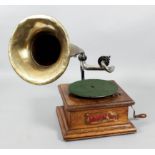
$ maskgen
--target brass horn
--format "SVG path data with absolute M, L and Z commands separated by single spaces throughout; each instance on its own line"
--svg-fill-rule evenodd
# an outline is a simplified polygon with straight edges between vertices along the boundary
M 66 69 L 68 65 L 71 56 L 76 54 L 75 50 L 80 51 L 74 48 L 77 47 L 70 44 L 68 35 L 65 29 L 60 22 L 53 18 L 48 16 L 42 15 L 34 15 L 36 16 L 31 16 L 27 18 L 20 22 L 12 36 L 9 46 L 9 58 L 13 68 L 20 77 L 26 81 L 38 85 L 47 84 L 54 81 L 61 76 Z

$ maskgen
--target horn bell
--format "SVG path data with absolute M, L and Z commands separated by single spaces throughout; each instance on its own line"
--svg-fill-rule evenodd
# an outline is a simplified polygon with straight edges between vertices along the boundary
M 66 31 L 59 21 L 51 17 L 43 15 L 36 15 L 27 18 L 20 22 L 12 36 L 9 45 L 9 58 L 12 66 L 16 72 L 21 78 L 30 83 L 39 85 L 46 84 L 53 82 L 63 74 L 67 67 L 70 59 L 70 45 L 68 35 Z

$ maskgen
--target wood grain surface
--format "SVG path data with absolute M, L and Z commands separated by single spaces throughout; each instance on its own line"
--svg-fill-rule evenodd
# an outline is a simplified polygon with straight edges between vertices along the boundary
M 68 89 L 68 84 L 62 84 L 58 86 L 63 102 L 63 106 L 59 106 L 56 110 L 63 137 L 66 140 L 76 140 L 81 139 L 98 137 L 116 135 L 132 133 L 136 132 L 136 128 L 134 126 L 128 119 L 128 107 L 134 104 L 134 101 L 121 89 L 119 85 L 118 86 L 119 88 L 117 94 L 108 97 L 102 98 L 92 99 L 84 98 L 80 98 L 73 95 L 69 94 Z

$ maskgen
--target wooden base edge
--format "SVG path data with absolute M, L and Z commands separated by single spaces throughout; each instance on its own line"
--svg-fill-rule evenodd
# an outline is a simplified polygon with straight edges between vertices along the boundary
M 63 106 L 57 106 L 56 109 L 57 114 L 59 123 L 60 125 L 61 130 L 64 140 L 68 141 L 75 140 L 85 139 L 98 137 L 102 137 L 118 135 L 128 134 L 135 133 L 136 131 L 136 129 L 132 123 L 130 122 L 123 124 L 116 125 L 110 126 L 93 127 L 80 129 L 69 129 L 64 112 L 64 110 Z

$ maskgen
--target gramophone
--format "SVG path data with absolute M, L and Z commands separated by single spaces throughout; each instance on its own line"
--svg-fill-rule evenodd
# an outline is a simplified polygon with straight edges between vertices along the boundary
M 18 75 L 24 80 L 33 84 L 40 85 L 47 84 L 53 82 L 63 74 L 69 63 L 70 57 L 77 57 L 80 63 L 81 79 L 73 83 L 67 84 L 61 84 L 58 86 L 63 102 L 63 106 L 56 107 L 57 114 L 63 137 L 66 140 L 73 140 L 97 137 L 116 135 L 134 133 L 136 132 L 136 127 L 128 120 L 128 111 L 130 106 L 132 107 L 135 103 L 119 85 L 114 81 L 98 79 L 85 79 L 85 70 L 92 70 L 105 71 L 109 73 L 114 72 L 114 66 L 110 66 L 110 56 L 101 56 L 98 60 L 98 65 L 94 66 L 89 65 L 86 63 L 87 57 L 84 50 L 75 45 L 70 43 L 68 35 L 65 29 L 59 21 L 51 17 L 43 15 L 36 15 L 27 18 L 20 22 L 12 36 L 9 47 L 9 57 L 13 68 Z M 147 114 L 142 114 L 136 115 L 133 108 L 133 118 L 145 118 Z

